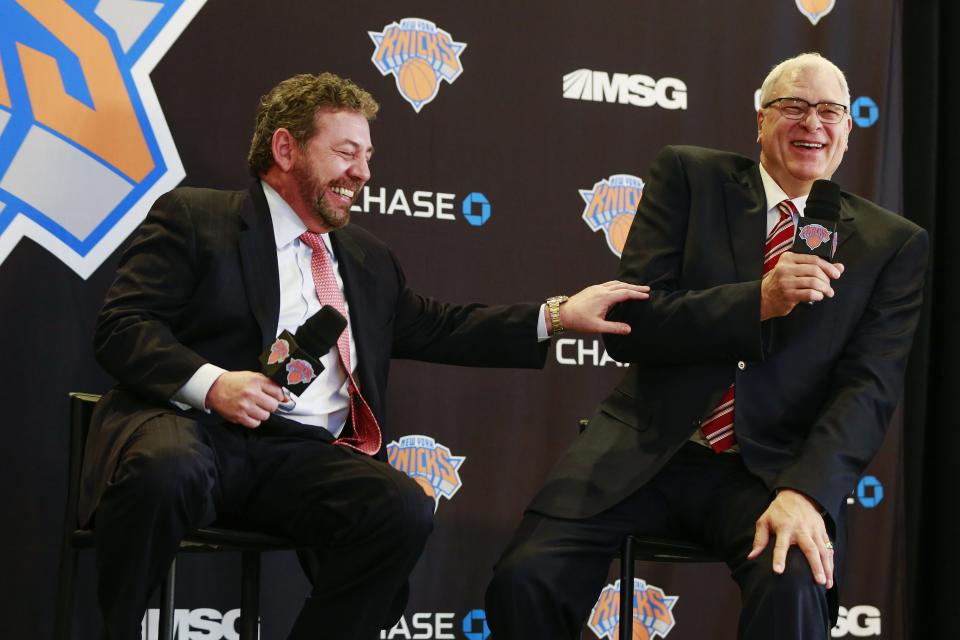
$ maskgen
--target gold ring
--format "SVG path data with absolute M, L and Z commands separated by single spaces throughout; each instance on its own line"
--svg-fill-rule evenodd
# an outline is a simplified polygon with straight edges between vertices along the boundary
M 825 545 L 826 549 L 830 550 L 834 550 L 834 546 L 833 546 L 832 542 L 828 541 Z

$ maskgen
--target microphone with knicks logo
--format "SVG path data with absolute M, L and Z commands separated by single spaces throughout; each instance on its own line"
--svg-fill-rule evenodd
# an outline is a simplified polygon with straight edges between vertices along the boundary
M 337 342 L 340 335 L 347 326 L 347 320 L 341 313 L 331 306 L 324 306 L 292 334 L 284 329 L 276 339 L 259 357 L 262 373 L 282 387 L 298 396 L 303 393 L 324 368 L 320 360 Z M 281 410 L 290 411 L 295 405 L 291 398 L 290 402 L 281 404 Z
M 829 261 L 833 260 L 837 246 L 837 230 L 840 214 L 840 188 L 836 183 L 829 180 L 821 179 L 814 182 L 808 197 L 804 213 L 797 221 L 797 231 L 791 251 L 800 254 L 816 255 Z

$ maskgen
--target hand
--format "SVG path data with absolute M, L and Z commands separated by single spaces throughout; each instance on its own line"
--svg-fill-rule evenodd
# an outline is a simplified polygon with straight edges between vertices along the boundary
M 839 278 L 845 268 L 839 263 L 830 263 L 817 256 L 806 254 L 797 254 L 789 251 L 782 254 L 776 266 L 763 277 L 761 284 L 761 321 L 789 314 L 799 302 L 816 302 L 835 295 L 830 281 Z
M 236 372 L 226 372 L 220 375 L 208 391 L 205 401 L 206 406 L 228 421 L 250 428 L 256 428 L 276 410 L 279 403 L 285 401 L 285 395 L 281 387 L 262 374 L 250 371 L 240 371 Z
M 783 574 L 787 553 L 791 545 L 796 544 L 804 554 L 810 566 L 815 581 L 829 589 L 833 587 L 834 553 L 823 519 L 815 502 L 803 494 L 790 489 L 781 489 L 770 505 L 757 521 L 753 547 L 747 558 L 753 561 L 768 544 L 771 532 L 776 538 L 773 554 L 772 568 L 775 573 Z
M 618 281 L 611 281 L 605 283 L 588 287 L 568 299 L 559 309 L 561 325 L 567 330 L 588 333 L 607 333 L 625 335 L 630 333 L 630 327 L 627 323 L 609 322 L 605 320 L 606 315 L 612 305 L 628 300 L 641 300 L 649 298 L 649 287 L 644 285 L 633 285 Z M 547 317 L 548 332 L 552 326 Z

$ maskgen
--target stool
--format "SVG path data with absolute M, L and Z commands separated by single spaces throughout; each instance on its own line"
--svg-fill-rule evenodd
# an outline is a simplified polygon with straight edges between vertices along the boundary
M 61 548 L 58 591 L 55 614 L 55 640 L 67 640 L 71 637 L 76 570 L 79 550 L 94 547 L 94 531 L 78 528 L 77 510 L 83 457 L 93 409 L 100 395 L 70 392 L 70 438 L 68 488 Z M 209 551 L 232 550 L 241 552 L 241 607 L 239 640 L 256 640 L 258 636 L 259 608 L 260 552 L 275 550 L 293 550 L 303 547 L 285 539 L 257 532 L 212 527 L 199 529 L 188 534 L 180 543 L 180 551 Z M 173 640 L 176 561 L 175 559 L 161 585 L 160 597 L 159 640 Z

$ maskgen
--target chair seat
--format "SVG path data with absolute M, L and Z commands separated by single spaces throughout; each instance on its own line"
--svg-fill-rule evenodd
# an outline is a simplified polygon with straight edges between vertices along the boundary
M 722 562 L 721 558 L 699 545 L 691 542 L 673 539 L 641 536 L 631 536 L 633 540 L 632 555 L 635 560 L 650 561 L 685 562 Z
M 250 550 L 261 551 L 298 549 L 303 547 L 287 539 L 265 533 L 213 527 L 208 527 L 195 530 L 187 535 L 179 544 L 182 551 L 219 549 L 224 550 Z M 72 544 L 79 548 L 88 548 L 94 546 L 94 532 L 90 529 L 77 529 L 71 533 Z

